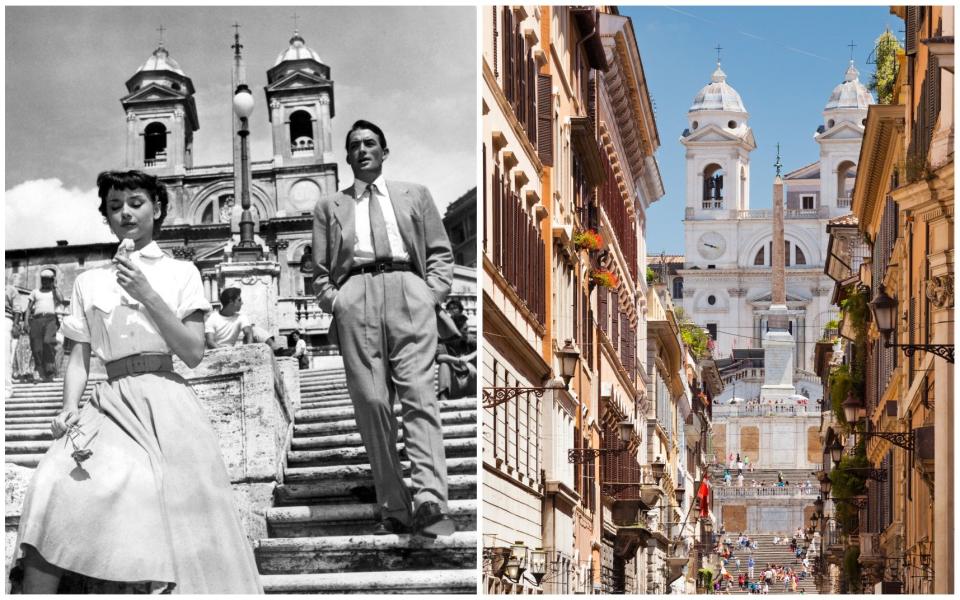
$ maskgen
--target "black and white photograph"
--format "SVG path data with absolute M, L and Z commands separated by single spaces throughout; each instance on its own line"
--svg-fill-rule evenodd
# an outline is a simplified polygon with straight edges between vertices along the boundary
M 7 593 L 366 593 L 477 593 L 477 533 L 477 12 L 475 7 L 79 7 L 5 7 L 5 568 Z

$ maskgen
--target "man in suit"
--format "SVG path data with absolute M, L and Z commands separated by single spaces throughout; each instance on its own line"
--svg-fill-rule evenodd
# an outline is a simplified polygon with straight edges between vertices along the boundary
M 438 340 L 436 312 L 451 288 L 453 255 L 439 214 L 428 190 L 421 185 L 383 180 L 382 166 L 389 153 L 384 133 L 375 124 L 360 120 L 353 125 L 346 137 L 347 160 L 356 179 L 350 187 L 319 199 L 314 211 L 313 244 L 316 277 L 313 285 L 321 309 L 335 316 L 330 332 L 337 337 L 346 370 L 348 389 L 354 406 L 357 423 L 370 460 L 381 518 L 373 534 L 414 532 L 427 537 L 452 534 L 455 526 L 447 513 L 447 475 L 439 408 L 434 388 L 434 358 Z M 405 484 L 397 449 L 398 428 L 392 405 L 399 396 L 406 454 L 411 464 L 412 495 Z

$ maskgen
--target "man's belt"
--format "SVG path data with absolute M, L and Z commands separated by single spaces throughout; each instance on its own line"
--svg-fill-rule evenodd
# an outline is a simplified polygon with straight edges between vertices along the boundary
M 173 371 L 173 361 L 169 354 L 136 354 L 106 363 L 106 370 L 108 379 L 114 379 L 125 376 L 156 372 L 169 372 Z
M 382 261 L 378 261 L 373 263 L 365 264 L 351 268 L 347 277 L 363 274 L 374 274 L 374 275 L 391 272 L 404 271 L 411 271 L 412 267 L 410 263 L 406 262 Z

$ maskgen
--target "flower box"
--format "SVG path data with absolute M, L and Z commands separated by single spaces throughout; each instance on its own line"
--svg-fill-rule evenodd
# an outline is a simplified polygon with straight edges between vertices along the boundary
M 590 280 L 599 287 L 612 288 L 618 287 L 619 283 L 618 277 L 611 271 L 603 269 L 594 269 L 590 271 Z
M 573 242 L 577 249 L 595 251 L 601 249 L 603 246 L 603 238 L 598 232 L 592 229 L 580 231 L 573 236 Z

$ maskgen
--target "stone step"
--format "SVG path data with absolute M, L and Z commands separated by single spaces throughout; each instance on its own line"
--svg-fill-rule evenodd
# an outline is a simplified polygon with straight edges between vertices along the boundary
M 368 461 L 368 456 L 364 446 L 352 446 L 348 447 L 337 447 L 321 450 L 289 451 L 287 455 L 289 466 L 299 466 L 364 463 Z M 466 456 L 476 456 L 477 445 L 476 438 L 453 438 L 444 440 L 445 453 L 447 458 Z M 397 449 L 402 457 L 406 457 L 403 443 L 397 443 Z
M 269 508 L 266 515 L 270 536 L 274 538 L 292 537 L 341 536 L 369 530 L 375 526 L 379 513 L 378 507 L 375 503 L 359 504 L 355 503 L 335 505 L 306 505 Z M 471 499 L 450 502 L 448 508 L 450 517 L 454 520 L 459 531 L 476 531 L 477 501 Z
M 5 446 L 5 451 L 6 455 L 15 454 L 29 454 L 33 453 L 40 454 L 46 452 L 53 440 L 26 440 L 24 441 L 6 441 Z
M 21 466 L 35 468 L 39 463 L 44 454 L 43 452 L 38 454 L 6 454 L 4 459 L 5 463 L 17 464 Z
M 342 573 L 356 571 L 367 572 L 377 570 L 388 571 L 436 569 L 463 569 L 476 567 L 477 532 L 457 532 L 451 535 L 431 539 L 410 535 L 366 535 L 261 539 L 255 546 L 255 553 L 260 573 L 264 575 L 305 572 L 318 573 Z M 342 575 L 346 580 L 350 575 Z
M 25 423 L 9 423 L 5 424 L 5 438 L 10 439 L 11 432 L 16 431 L 31 431 L 44 429 L 49 430 L 51 419 L 47 418 Z
M 353 572 L 346 576 L 340 573 L 318 573 L 279 575 L 262 575 L 261 580 L 265 592 L 269 594 L 419 594 L 477 594 L 478 572 L 476 568 L 452 570 L 383 571 L 361 572 Z
M 318 480 L 354 480 L 371 478 L 371 468 L 368 462 L 361 464 L 301 467 L 287 468 L 284 472 L 284 478 L 287 483 L 300 483 Z M 477 459 L 475 455 L 467 458 L 452 458 L 446 460 L 448 474 L 476 473 L 477 465 Z M 410 473 L 410 463 L 407 459 L 400 462 L 405 476 Z
M 296 423 L 294 427 L 294 435 L 301 436 L 332 435 L 357 431 L 356 421 L 352 419 L 319 423 Z M 441 412 L 441 422 L 444 426 L 476 422 L 476 410 L 464 411 Z M 398 418 L 398 426 L 400 421 Z
M 32 428 L 12 429 L 7 427 L 5 431 L 6 442 L 16 441 L 37 440 L 52 440 L 53 438 L 49 427 L 43 428 Z
M 352 402 L 348 396 L 344 398 L 338 398 L 331 400 L 301 399 L 301 410 L 345 408 L 352 408 Z
M 324 435 L 312 435 L 306 434 L 296 435 L 292 440 L 292 449 L 301 450 L 357 446 L 362 446 L 362 441 L 359 433 L 346 433 L 348 434 Z M 477 433 L 477 426 L 475 422 L 461 425 L 445 425 L 443 429 L 444 439 L 449 439 L 469 437 L 475 437 Z M 402 431 L 400 437 L 402 441 Z
M 331 422 L 342 420 L 349 420 L 354 418 L 354 410 L 352 404 L 348 407 L 338 407 L 314 409 L 302 409 L 296 413 L 295 419 L 298 424 L 306 423 Z M 457 410 L 477 410 L 477 399 L 469 398 L 452 400 L 439 400 L 438 405 L 441 412 Z M 394 414 L 400 414 L 401 408 L 397 403 L 394 407 Z
M 27 414 L 19 413 L 14 416 L 6 415 L 4 421 L 8 425 L 27 423 L 49 424 L 51 420 L 59 411 L 55 410 L 50 411 L 29 411 Z
M 276 487 L 275 495 L 278 505 L 303 504 L 311 501 L 317 503 L 374 502 L 376 498 L 371 477 L 352 479 L 325 479 L 301 482 L 288 482 Z M 471 499 L 476 497 L 477 489 L 477 478 L 475 472 L 468 474 L 448 474 L 448 494 L 449 500 Z M 403 479 L 408 488 L 412 485 L 409 477 Z

